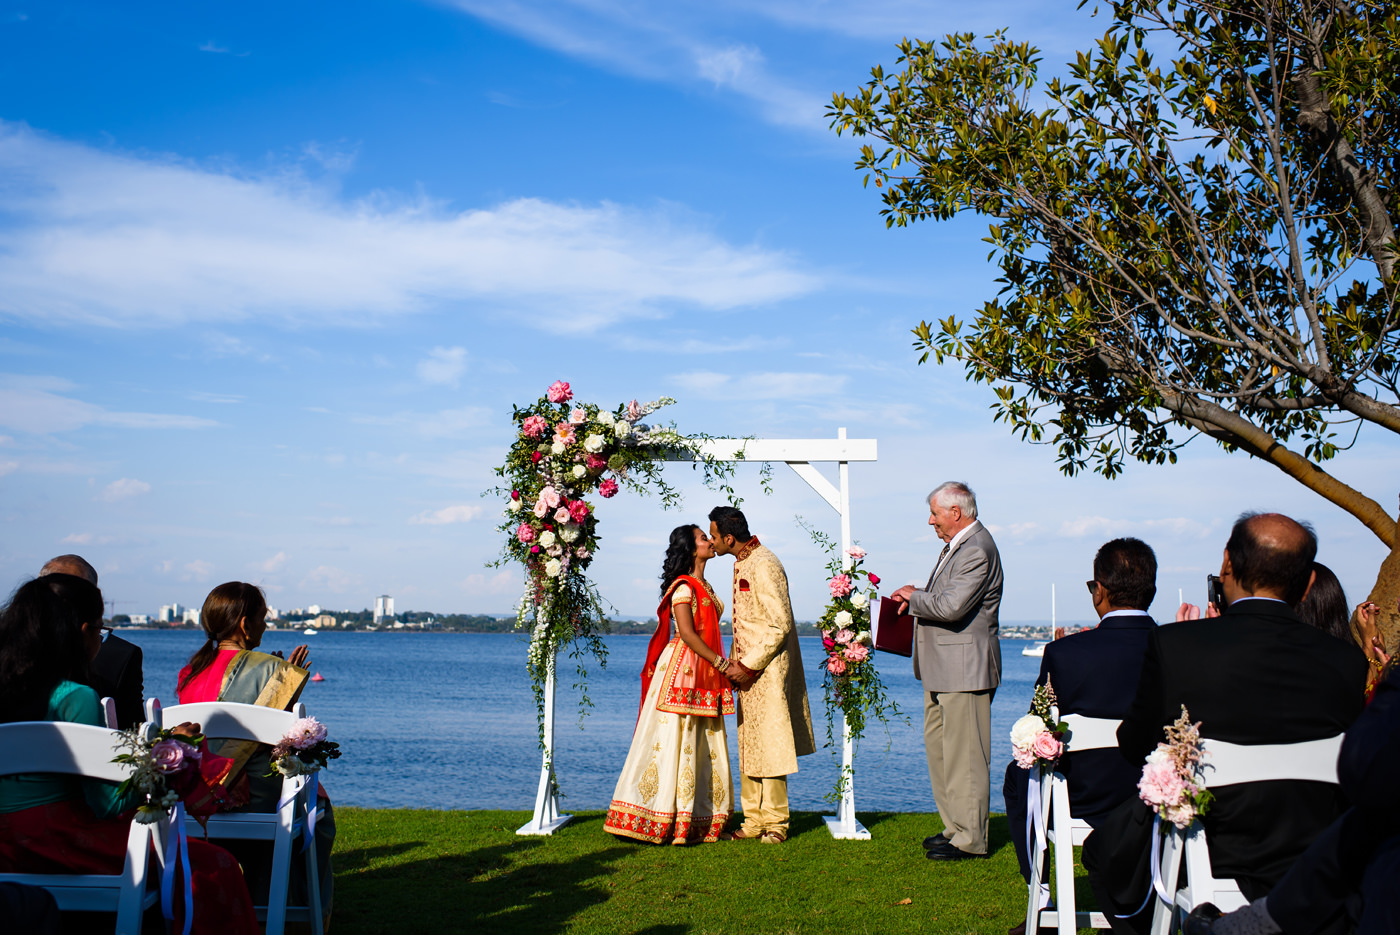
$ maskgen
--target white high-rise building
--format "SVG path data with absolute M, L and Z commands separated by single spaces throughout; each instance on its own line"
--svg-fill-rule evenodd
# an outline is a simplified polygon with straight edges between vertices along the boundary
M 186 608 L 175 602 L 174 604 L 162 605 L 159 611 L 158 620 L 167 623 L 181 621 Z
M 381 623 L 384 619 L 393 617 L 395 613 L 394 608 L 394 599 L 388 595 L 379 595 L 375 600 L 373 614 L 373 622 L 377 624 Z

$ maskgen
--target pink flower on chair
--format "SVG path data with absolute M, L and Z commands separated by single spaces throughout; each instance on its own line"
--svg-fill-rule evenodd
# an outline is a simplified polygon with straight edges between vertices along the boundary
M 327 733 L 326 727 L 314 718 L 303 718 L 297 720 L 285 738 L 298 750 L 306 750 L 326 739 Z
M 193 762 L 199 759 L 199 753 L 195 748 L 172 737 L 157 742 L 151 748 L 151 757 L 160 772 L 166 774 L 178 772 L 186 768 Z
M 572 399 L 573 395 L 569 383 L 564 381 L 557 381 L 550 385 L 547 392 L 547 397 L 550 403 L 559 403 L 566 402 Z
M 1042 731 L 1035 738 L 1031 748 L 1032 754 L 1041 759 L 1049 761 L 1058 759 L 1063 752 L 1064 744 L 1049 731 Z

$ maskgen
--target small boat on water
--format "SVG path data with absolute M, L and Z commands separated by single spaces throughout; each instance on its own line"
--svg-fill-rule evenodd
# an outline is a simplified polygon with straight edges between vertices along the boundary
M 1023 648 L 1022 655 L 1028 657 L 1043 658 L 1048 641 L 1036 641 L 1031 645 Z M 1058 639 L 1062 634 L 1056 625 L 1056 611 L 1055 586 L 1052 582 L 1052 606 L 1051 635 L 1052 639 Z
M 309 627 L 303 630 L 303 634 L 309 636 L 316 635 L 318 631 L 314 628 Z
M 1024 647 L 1022 651 L 1023 656 L 1040 658 L 1044 656 L 1045 647 L 1048 645 L 1046 641 L 1036 641 L 1030 646 Z
M 309 681 L 314 682 L 320 682 L 325 681 L 324 677 L 318 672 L 315 672 L 311 677 Z

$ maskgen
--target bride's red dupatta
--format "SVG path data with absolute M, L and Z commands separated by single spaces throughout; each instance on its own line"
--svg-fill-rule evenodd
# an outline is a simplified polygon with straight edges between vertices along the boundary
M 700 658 L 679 638 L 663 675 L 664 690 L 656 705 L 658 710 L 683 714 L 714 716 L 734 713 L 732 684 L 708 660 Z M 692 608 L 695 630 L 707 647 L 723 657 L 724 653 L 717 606 L 705 585 L 693 576 L 681 575 L 669 587 L 658 609 L 659 624 L 649 644 L 645 663 L 641 675 L 641 701 L 639 705 L 639 721 L 661 653 L 671 642 L 671 595 L 680 583 L 688 584 L 693 596 Z

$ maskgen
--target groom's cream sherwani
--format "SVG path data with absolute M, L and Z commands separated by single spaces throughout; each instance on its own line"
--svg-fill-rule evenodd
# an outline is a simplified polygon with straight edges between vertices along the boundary
M 786 834 L 788 819 L 786 776 L 797 771 L 797 757 L 816 752 L 804 674 L 785 573 L 779 558 L 754 538 L 737 552 L 734 569 L 732 657 L 745 667 L 760 673 L 753 683 L 737 693 L 739 762 L 746 831 L 778 831 Z

